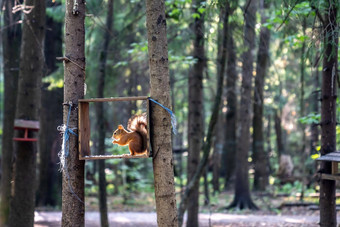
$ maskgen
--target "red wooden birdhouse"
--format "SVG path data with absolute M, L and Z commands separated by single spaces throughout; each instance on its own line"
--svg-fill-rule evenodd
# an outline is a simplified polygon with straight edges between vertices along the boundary
M 21 138 L 15 137 L 12 139 L 15 141 L 22 141 L 31 142 L 35 142 L 39 139 L 35 138 L 29 138 L 28 136 L 28 132 L 31 131 L 39 131 L 40 127 L 40 125 L 39 121 L 28 120 L 16 119 L 14 123 L 14 129 L 16 130 L 20 130 L 24 131 L 24 137 L 19 137 Z

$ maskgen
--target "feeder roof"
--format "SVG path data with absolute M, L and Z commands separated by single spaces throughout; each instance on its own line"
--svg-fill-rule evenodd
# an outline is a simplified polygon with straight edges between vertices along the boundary
M 332 152 L 325 155 L 321 156 L 315 160 L 319 161 L 327 161 L 336 162 L 340 162 L 340 151 L 335 151 L 337 152 Z

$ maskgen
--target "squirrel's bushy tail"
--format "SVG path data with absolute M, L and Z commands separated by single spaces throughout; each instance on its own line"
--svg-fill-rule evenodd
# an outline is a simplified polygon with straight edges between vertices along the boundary
M 135 115 L 131 117 L 128 121 L 127 128 L 128 130 L 138 132 L 141 136 L 143 140 L 143 147 L 142 145 L 143 151 L 147 149 L 147 115 L 146 113 L 142 113 L 144 114 Z

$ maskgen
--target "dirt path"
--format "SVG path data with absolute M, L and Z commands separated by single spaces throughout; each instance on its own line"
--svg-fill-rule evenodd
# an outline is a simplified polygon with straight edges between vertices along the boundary
M 203 227 L 209 226 L 209 220 L 211 224 L 210 226 L 242 226 L 246 227 L 259 226 L 318 226 L 319 216 L 286 215 L 241 215 L 233 214 L 215 213 L 210 216 L 209 214 L 199 214 L 200 226 Z M 157 226 L 156 221 L 156 213 L 130 212 L 116 212 L 114 213 L 109 213 L 110 226 L 119 227 L 130 227 L 134 226 L 145 227 L 150 227 Z M 60 222 L 61 218 L 61 212 L 43 212 L 37 211 L 35 214 L 35 227 L 57 227 L 61 226 Z M 85 218 L 86 222 L 85 227 L 100 227 L 99 220 L 100 220 L 98 212 L 86 212 Z M 337 220 L 340 220 L 339 216 Z

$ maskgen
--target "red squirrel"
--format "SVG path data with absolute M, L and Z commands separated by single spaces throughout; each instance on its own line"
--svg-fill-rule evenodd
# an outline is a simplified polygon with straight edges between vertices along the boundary
M 144 113 L 145 114 L 136 115 L 130 118 L 127 125 L 127 129 L 130 131 L 125 130 L 124 126 L 119 124 L 118 129 L 117 129 L 113 132 L 112 139 L 113 139 L 112 143 L 117 144 L 121 146 L 125 146 L 128 145 L 129 147 L 130 154 L 133 156 L 139 154 L 137 155 L 145 154 L 147 150 L 147 123 L 146 114 Z

